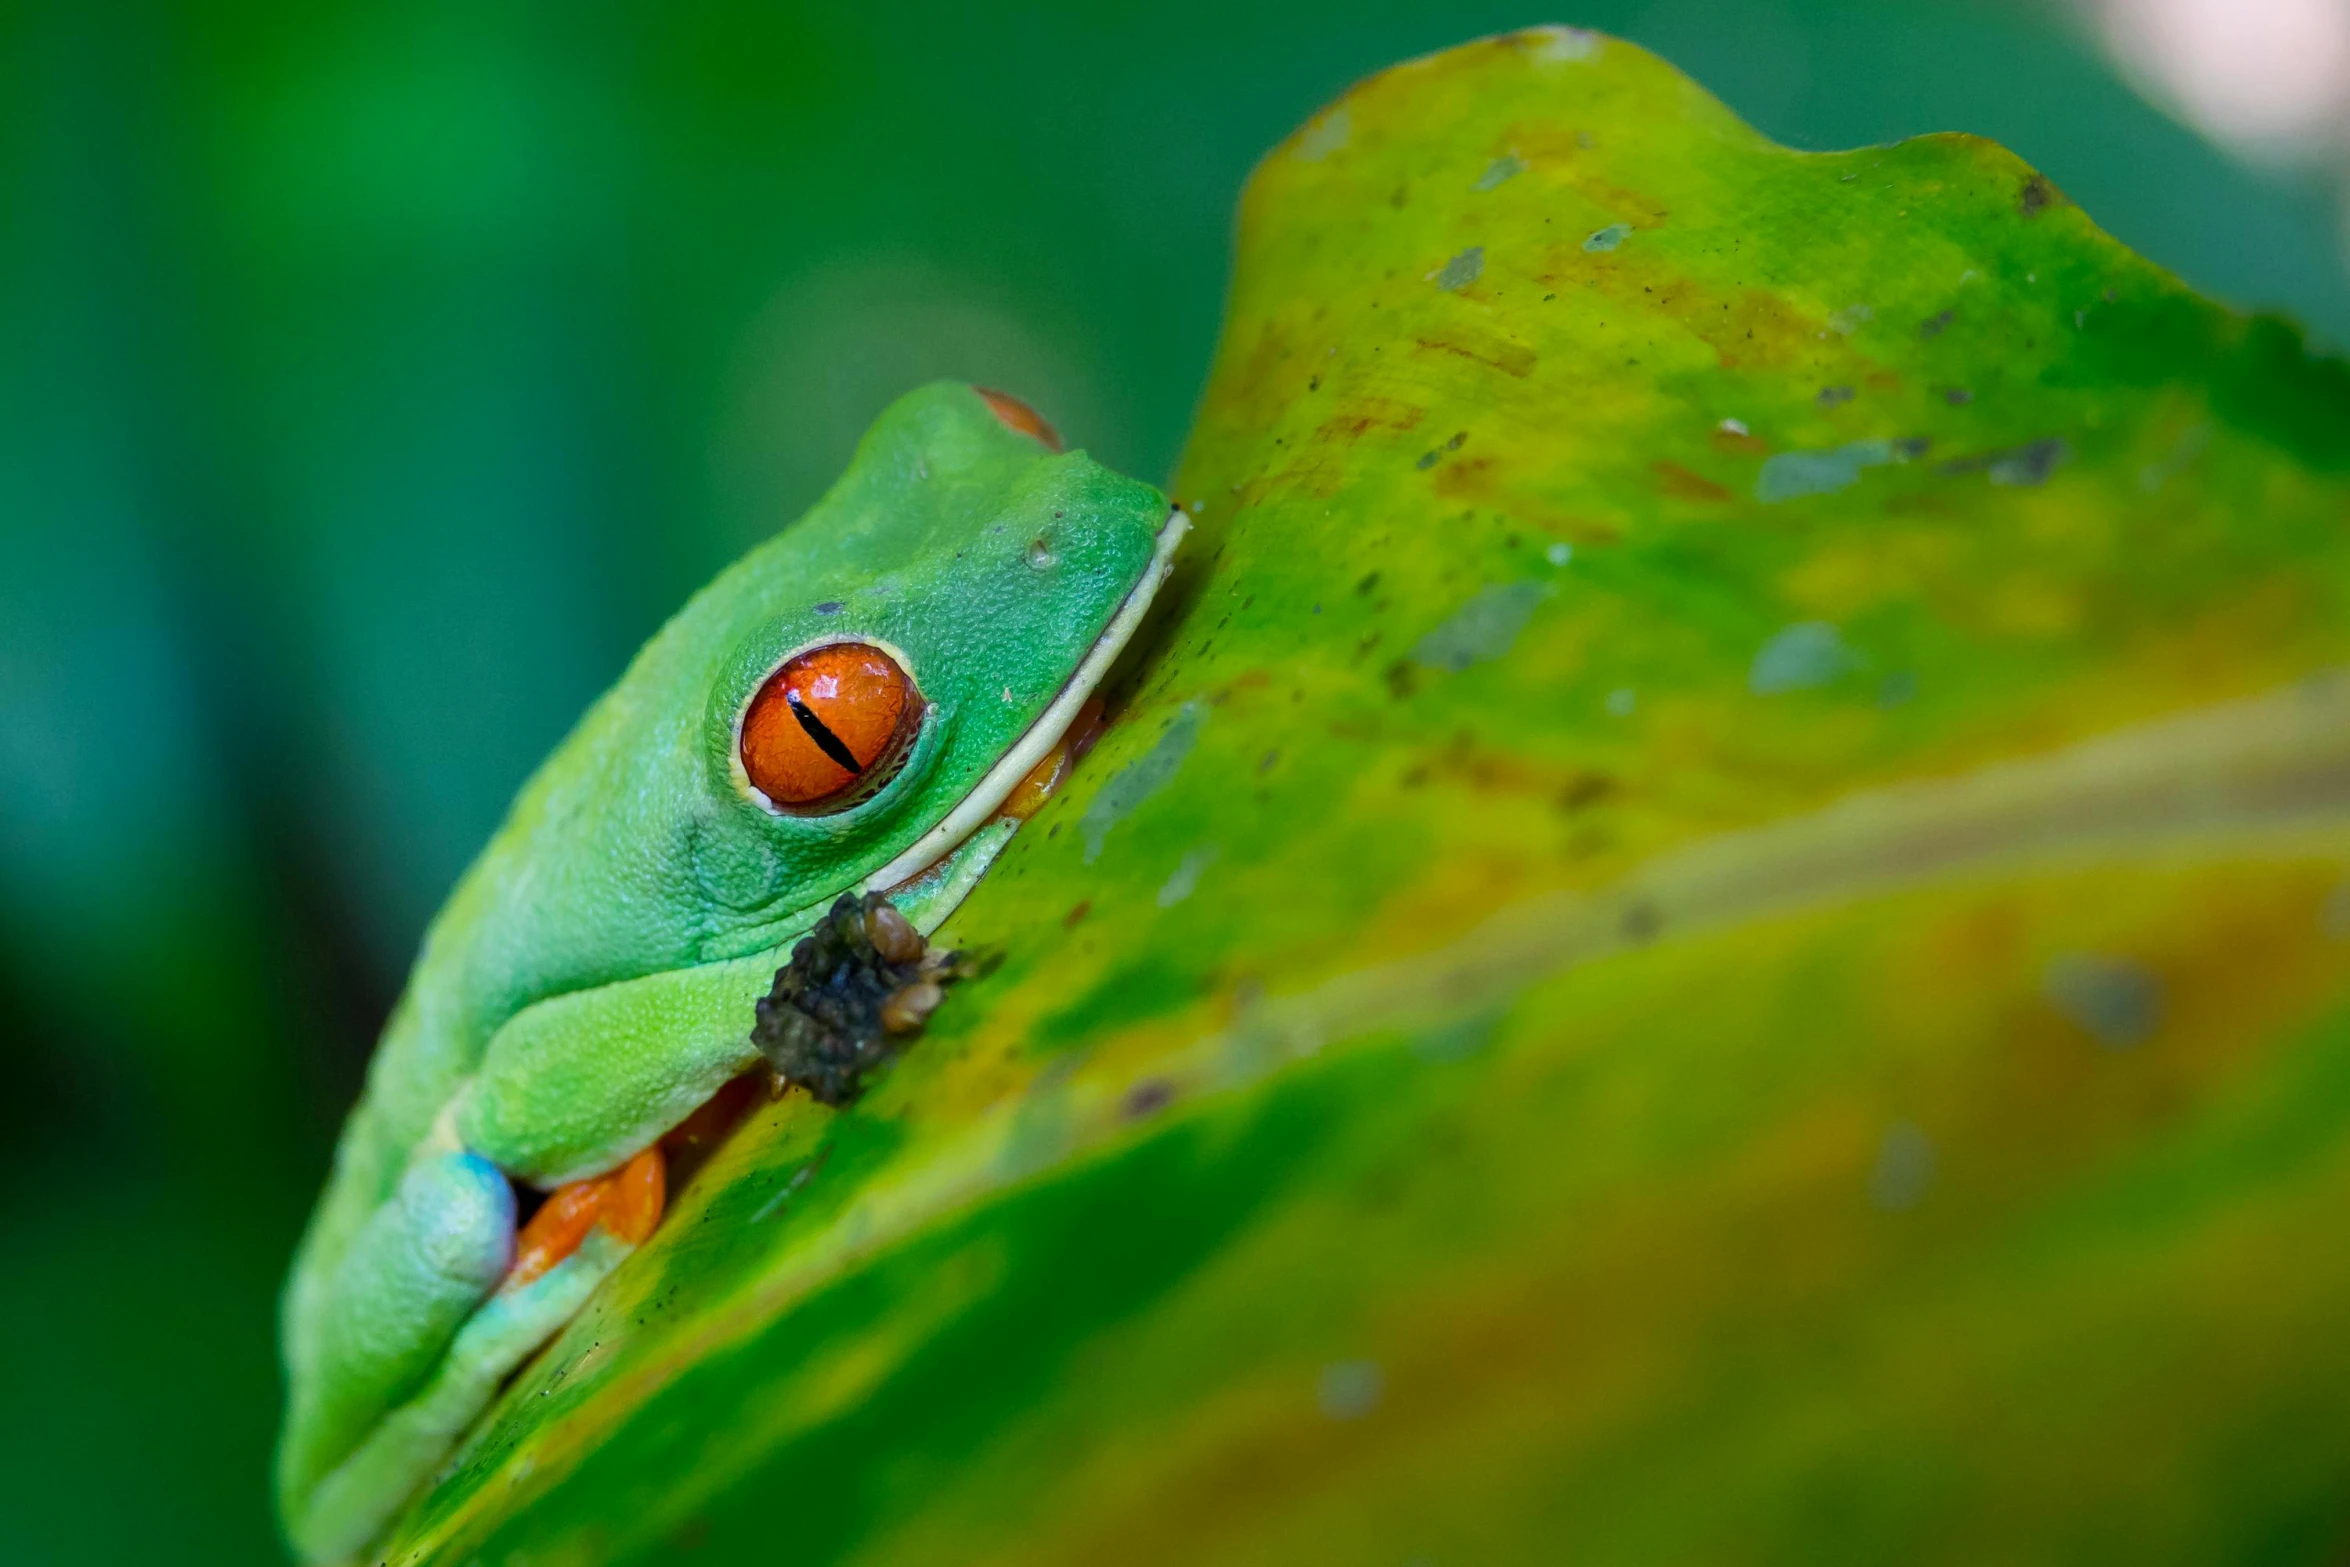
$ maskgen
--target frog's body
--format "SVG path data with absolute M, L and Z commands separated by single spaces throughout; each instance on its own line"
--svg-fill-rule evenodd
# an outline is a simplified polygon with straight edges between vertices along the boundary
M 1048 432 L 1008 401 L 946 383 L 912 393 L 883 414 L 839 484 L 808 514 L 711 583 L 657 635 L 525 788 L 504 825 L 437 917 L 385 1034 L 288 1284 L 283 1341 L 291 1388 L 278 1468 L 280 1514 L 304 1557 L 327 1560 L 362 1547 L 484 1406 L 505 1374 L 572 1314 L 632 1245 L 626 1227 L 598 1226 L 573 1253 L 534 1279 L 513 1275 L 515 1180 L 546 1189 L 623 1166 L 757 1059 L 747 1039 L 754 1006 L 792 943 L 844 889 L 900 886 L 899 903 L 925 933 L 942 920 L 1013 829 L 995 808 L 1055 742 L 1148 603 L 1184 525 L 1160 493 L 1051 446 Z M 744 711 L 796 653 L 846 642 L 884 650 L 919 692 L 891 773 L 834 809 L 781 808 L 745 773 Z

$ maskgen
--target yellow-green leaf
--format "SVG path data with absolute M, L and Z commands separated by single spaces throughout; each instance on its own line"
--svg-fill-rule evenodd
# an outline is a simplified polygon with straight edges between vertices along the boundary
M 397 1561 L 873 1563 L 2216 1560 L 2337 1554 L 2350 1528 L 2350 1017 L 2350 480 L 2350 375 L 2279 323 L 2227 313 L 2119 246 L 2010 154 L 1963 136 L 1822 156 L 1775 147 L 1658 59 L 1599 36 L 1549 29 L 1470 45 L 1367 81 L 1269 155 L 1247 189 L 1226 335 L 1175 490 L 1200 526 L 1117 695 L 1117 723 L 947 932 L 1005 956 L 853 1110 L 770 1105 L 688 1186 L 656 1239 L 510 1392 L 391 1544 Z

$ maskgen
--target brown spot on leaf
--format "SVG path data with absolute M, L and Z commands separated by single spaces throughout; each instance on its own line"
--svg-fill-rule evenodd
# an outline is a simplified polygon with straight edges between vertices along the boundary
M 1515 153 L 1530 169 L 1546 165 L 1562 166 L 1572 162 L 1587 148 L 1579 143 L 1575 131 L 1561 119 L 1544 117 L 1540 119 L 1512 121 L 1497 137 L 1495 145 Z
M 1316 428 L 1313 439 L 1320 443 L 1351 442 L 1376 429 L 1403 431 L 1415 427 L 1424 414 L 1420 407 L 1394 399 L 1367 395 L 1355 401 Z
M 1488 491 L 1488 478 L 1497 465 L 1493 457 L 1480 457 L 1448 464 L 1436 474 L 1434 492 L 1440 497 L 1448 499 L 1481 496 Z
M 1560 792 L 1557 798 L 1560 810 L 1572 813 L 1589 808 L 1615 791 L 1615 781 L 1606 774 L 1585 772 L 1575 775 Z
M 1456 355 L 1501 371 L 1513 377 L 1524 378 L 1535 368 L 1537 357 L 1533 350 L 1498 336 L 1456 326 L 1441 333 L 1421 335 L 1416 340 L 1421 348 L 1428 351 Z
M 1269 686 L 1271 682 L 1270 672 L 1262 668 L 1252 668 L 1244 672 L 1222 687 L 1213 692 L 1209 697 L 1210 705 L 1221 706 L 1236 694 Z
M 1727 503 L 1733 499 L 1731 492 L 1722 486 L 1673 461 L 1660 459 L 1651 464 L 1663 493 L 1674 498 L 1710 504 Z
M 1796 311 L 1775 294 L 1758 289 L 1709 304 L 1694 298 L 1682 308 L 1681 319 L 1687 328 L 1714 349 L 1722 366 L 1758 370 L 1791 369 L 1811 359 L 1824 323 Z
M 2033 173 L 2022 188 L 2018 200 L 2019 211 L 2026 220 L 2036 218 L 2042 211 L 2064 199 L 2061 193 L 2044 175 Z

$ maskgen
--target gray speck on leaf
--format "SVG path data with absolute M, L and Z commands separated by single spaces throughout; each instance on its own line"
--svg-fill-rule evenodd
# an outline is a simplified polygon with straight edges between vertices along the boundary
M 2173 477 L 2182 472 L 2198 458 L 2208 443 L 2210 432 L 2209 424 L 2197 424 L 2186 431 L 2168 454 L 2141 470 L 2139 481 L 2142 489 L 2149 493 L 2157 492 Z
M 2159 1026 L 2162 1004 L 2159 982 L 2145 967 L 2131 960 L 2091 954 L 2069 954 L 2052 961 L 2043 978 L 2043 990 L 2050 1003 L 2109 1050 L 2123 1051 L 2144 1043 Z
M 1383 1394 L 1384 1377 L 1380 1367 L 1370 1360 L 1350 1360 L 1332 1363 L 1324 1367 L 1318 1380 L 1317 1401 L 1322 1414 L 1333 1420 L 1352 1420 L 1368 1415 L 1377 1407 Z
M 1166 909 L 1185 900 L 1195 891 L 1202 873 L 1218 857 L 1219 849 L 1213 845 L 1205 845 L 1187 853 L 1157 892 L 1155 902 L 1159 908 Z
M 1414 661 L 1425 668 L 1457 672 L 1507 653 L 1527 623 L 1537 605 L 1552 593 L 1549 587 L 1536 581 L 1522 581 L 1487 586 L 1443 623 L 1420 639 L 1413 652 Z
M 1612 690 L 1605 699 L 1605 710 L 1612 716 L 1621 718 L 1630 716 L 1636 709 L 1637 703 L 1636 693 L 1629 687 Z
M 2018 447 L 1953 459 L 1942 464 L 1938 470 L 1943 476 L 1956 477 L 1981 472 L 1988 475 L 1993 484 L 2030 488 L 2043 483 L 2070 458 L 2070 444 L 2062 437 L 2050 437 Z
M 1351 114 L 1343 104 L 1333 108 L 1308 126 L 1298 142 L 1295 156 L 1304 161 L 1319 161 L 1346 147 L 1351 139 Z
M 1425 1057 L 1436 1060 L 1461 1060 L 1477 1054 L 1490 1042 L 1497 1029 L 1500 1017 L 1493 1010 L 1483 1010 L 1444 1023 L 1421 1033 L 1415 1042 L 1415 1050 Z
M 1587 252 L 1600 253 L 1615 251 L 1633 233 L 1629 225 L 1619 223 L 1610 225 L 1591 234 L 1585 241 L 1582 248 Z
M 1438 286 L 1447 291 L 1458 291 L 1477 281 L 1482 272 L 1484 261 L 1484 247 L 1472 246 L 1451 258 L 1435 277 Z
M 1206 713 L 1198 702 L 1186 702 L 1153 747 L 1132 762 L 1107 782 L 1089 805 L 1078 825 L 1086 840 L 1083 862 L 1093 864 L 1098 858 L 1109 831 L 1173 776 L 1194 746 Z
M 1988 472 L 1991 482 L 1998 485 L 2032 487 L 2043 483 L 2070 457 L 2069 443 L 2061 438 L 2048 438 L 2000 455 L 1989 464 Z
M 1423 454 L 1416 462 L 1416 466 L 1423 471 L 1432 468 L 1446 453 L 1459 450 L 1467 438 L 1467 431 L 1457 433 L 1442 445 Z
M 1937 337 L 1955 321 L 1955 313 L 1950 310 L 1944 310 L 1922 322 L 1919 327 L 1919 335 L 1922 340 L 1930 340 Z
M 792 1196 L 805 1187 L 828 1155 L 820 1152 L 816 1157 L 804 1163 L 785 1181 L 780 1184 L 772 1194 L 752 1216 L 750 1222 L 756 1224 L 768 1218 L 781 1208 Z
M 1937 1153 L 1928 1135 L 1914 1123 L 1900 1122 L 1889 1128 L 1883 1138 L 1869 1176 L 1868 1189 L 1871 1202 L 1882 1211 L 1899 1212 L 1913 1208 L 1922 1199 L 1933 1177 Z
M 1473 185 L 1473 189 L 1480 192 L 1492 190 L 1522 171 L 1526 165 L 1514 154 L 1505 154 L 1492 161 Z
M 1757 479 L 1756 498 L 1767 505 L 1810 495 L 1838 492 L 1856 483 L 1864 470 L 1896 462 L 1899 454 L 1891 441 L 1867 440 L 1824 451 L 1790 451 L 1777 454 L 1765 461 Z
M 1856 395 L 1856 389 L 1848 385 L 1833 385 L 1822 389 L 1817 395 L 1816 401 L 1822 408 L 1831 408 L 1852 401 Z
M 1845 673 L 1855 660 L 1834 625 L 1820 620 L 1790 624 L 1765 642 L 1750 664 L 1749 688 L 1756 695 L 1770 695 L 1828 685 Z
M 1600 34 L 1584 29 L 1553 25 L 1544 25 L 1528 29 L 1518 36 L 1532 43 L 1534 58 L 1546 62 L 1586 61 L 1598 57 L 1603 40 Z

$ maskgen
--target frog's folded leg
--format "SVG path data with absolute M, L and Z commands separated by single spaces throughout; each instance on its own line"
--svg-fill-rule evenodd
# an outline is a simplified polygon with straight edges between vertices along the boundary
M 553 998 L 522 1010 L 494 1035 L 477 1072 L 455 1100 L 454 1130 L 463 1148 L 421 1160 L 351 1238 L 309 1311 L 278 1473 L 292 1542 L 307 1561 L 335 1560 L 365 1546 L 490 1402 L 503 1380 L 573 1315 L 634 1245 L 601 1224 L 544 1276 L 499 1287 L 514 1254 L 515 1212 L 509 1174 L 546 1188 L 608 1171 L 647 1147 L 758 1058 L 747 1038 L 756 1000 L 770 985 L 777 958 L 765 954 L 632 979 Z
M 363 1442 L 386 1410 L 404 1401 L 432 1377 L 465 1323 L 504 1274 L 512 1256 L 515 1221 L 514 1193 L 505 1176 L 486 1159 L 456 1152 L 422 1160 L 403 1177 L 396 1192 L 360 1228 L 324 1286 L 325 1308 L 306 1347 L 309 1363 L 296 1379 L 278 1465 L 278 1486 L 299 1547 L 313 1560 L 348 1548 L 320 1538 L 334 1533 L 331 1506 L 321 1502 L 320 1482 Z
M 477 1417 L 507 1377 L 583 1305 L 605 1278 L 635 1249 L 632 1243 L 599 1226 L 564 1260 L 525 1287 L 501 1289 L 464 1322 L 420 1391 L 380 1420 L 359 1446 L 318 1481 L 296 1519 L 293 1542 L 307 1561 L 340 1560 L 365 1546 Z

